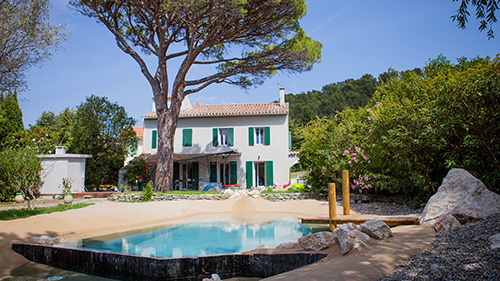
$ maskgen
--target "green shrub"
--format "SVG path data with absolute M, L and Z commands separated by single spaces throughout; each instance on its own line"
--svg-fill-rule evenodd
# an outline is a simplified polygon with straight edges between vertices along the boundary
M 143 191 L 142 201 L 152 201 L 153 190 L 152 181 L 149 181 Z

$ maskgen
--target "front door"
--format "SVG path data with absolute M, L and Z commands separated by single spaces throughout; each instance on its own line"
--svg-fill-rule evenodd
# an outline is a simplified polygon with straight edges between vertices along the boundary
M 254 162 L 255 176 L 255 185 L 259 187 L 266 186 L 266 175 L 265 162 L 256 162 L 255 164 Z

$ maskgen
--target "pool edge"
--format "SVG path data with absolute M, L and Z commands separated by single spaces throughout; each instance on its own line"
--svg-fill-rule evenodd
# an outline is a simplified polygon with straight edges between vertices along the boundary
M 242 277 L 253 277 L 264 278 L 289 271 L 318 261 L 324 258 L 327 254 L 310 253 L 232 254 L 177 258 L 165 258 L 145 257 L 112 252 L 99 251 L 77 248 L 72 248 L 55 245 L 41 245 L 29 243 L 20 242 L 12 244 L 12 249 L 31 261 L 67 270 L 109 278 L 124 280 L 179 280 L 199 280 L 209 277 L 216 272 L 221 278 Z

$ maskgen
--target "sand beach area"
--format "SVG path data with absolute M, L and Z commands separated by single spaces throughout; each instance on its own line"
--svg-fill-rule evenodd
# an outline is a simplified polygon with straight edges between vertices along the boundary
M 290 217 L 328 217 L 328 202 L 315 200 L 295 200 L 280 202 L 272 202 L 258 198 L 239 197 L 220 201 L 210 200 L 184 200 L 141 203 L 101 202 L 85 208 L 56 213 L 46 214 L 10 221 L 0 221 L 0 279 L 10 276 L 12 271 L 29 262 L 25 258 L 11 250 L 11 243 L 16 240 L 29 240 L 30 237 L 44 235 L 63 238 L 69 241 L 154 226 L 207 220 L 220 216 L 236 222 L 256 223 Z M 384 241 L 374 241 L 369 247 L 354 251 L 342 256 L 337 245 L 327 250 L 328 257 L 317 263 L 265 279 L 268 280 L 378 280 L 393 271 L 396 266 L 416 254 L 426 249 L 436 236 L 432 228 L 416 225 L 392 227 L 394 236 Z M 342 214 L 342 206 L 337 206 L 337 213 Z

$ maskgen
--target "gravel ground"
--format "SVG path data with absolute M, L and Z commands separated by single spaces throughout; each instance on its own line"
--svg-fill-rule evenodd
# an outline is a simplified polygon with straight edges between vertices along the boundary
M 449 231 L 438 234 L 435 241 L 431 243 L 429 249 L 417 255 L 412 257 L 403 264 L 399 265 L 394 272 L 385 278 L 379 280 L 500 280 L 500 248 L 495 249 L 491 249 L 491 242 L 487 239 L 491 236 L 500 233 L 500 212 L 484 220 L 453 229 Z
M 350 204 L 350 208 L 362 214 L 368 214 L 386 216 L 395 216 L 399 215 L 403 216 L 414 215 L 420 216 L 422 214 L 423 208 L 414 209 L 404 204 L 398 203 L 392 202 L 394 203 L 384 202 L 369 202 L 371 203 L 354 204 Z

